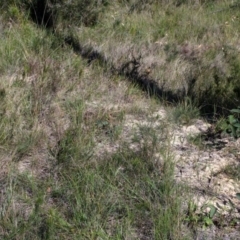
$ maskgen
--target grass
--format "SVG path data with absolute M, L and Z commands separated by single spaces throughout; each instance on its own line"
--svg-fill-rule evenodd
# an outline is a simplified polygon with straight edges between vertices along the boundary
M 155 2 L 139 12 L 137 9 L 130 11 L 131 5 L 114 2 L 108 6 L 109 10 L 99 19 L 99 23 L 93 28 L 81 26 L 75 31 L 79 31 L 78 38 L 82 45 L 90 47 L 102 54 L 111 62 L 116 69 L 120 69 L 125 63 L 134 59 L 138 59 L 138 71 L 139 75 L 144 76 L 148 72 L 148 79 L 154 79 L 166 95 L 170 92 L 177 95 L 181 99 L 187 96 L 197 103 L 205 113 L 213 111 L 215 106 L 224 113 L 223 107 L 234 107 L 238 104 L 235 100 L 240 96 L 235 95 L 239 86 L 237 81 L 239 74 L 239 57 L 234 53 L 238 52 L 238 38 L 239 32 L 236 31 L 239 18 L 237 8 L 232 8 L 227 1 L 222 1 L 200 4 L 183 4 L 177 7 L 170 4 L 162 4 Z
M 50 168 L 37 177 L 27 170 L 21 173 L 15 168 L 8 173 L 8 178 L 4 180 L 4 196 L 5 201 L 1 210 L 1 238 L 6 239 L 91 239 L 99 238 L 106 239 L 139 239 L 142 235 L 151 238 L 166 239 L 171 238 L 180 239 L 181 234 L 179 220 L 181 216 L 181 202 L 178 196 L 180 189 L 174 182 L 173 177 L 174 167 L 171 154 L 167 152 L 167 146 L 158 147 L 158 137 L 152 129 L 140 128 L 140 136 L 134 140 L 138 150 L 129 148 L 127 143 L 122 142 L 121 147 L 113 155 L 105 154 L 97 159 L 94 153 L 94 141 L 95 133 L 104 137 L 105 133 L 97 131 L 99 127 L 84 119 L 85 104 L 78 96 L 76 100 L 65 102 L 65 108 L 71 120 L 71 126 L 65 131 L 57 145 L 51 151 L 52 155 L 48 157 L 47 161 L 52 161 Z M 155 161 L 153 153 L 160 153 L 164 160 L 161 164 Z M 97 123 L 99 115 L 95 119 Z M 162 169 L 158 168 L 162 164 Z
M 174 121 L 176 123 L 185 124 L 189 125 L 190 124 L 195 120 L 193 119 L 198 119 L 200 116 L 200 109 L 188 98 L 187 97 L 184 101 L 180 102 L 177 106 L 173 108 L 170 114 L 170 120 Z
M 204 143 L 204 139 L 203 139 L 204 137 L 199 134 L 200 135 L 195 136 L 191 136 L 191 134 L 188 138 L 188 142 L 192 143 L 193 144 L 199 148 L 200 149 L 204 150 L 206 147 L 206 145 Z
M 160 120 L 152 117 L 152 113 L 156 112 L 163 104 L 170 105 L 164 96 L 176 92 L 180 97 L 176 107 L 172 110 L 171 119 L 174 123 L 189 124 L 200 115 L 199 100 L 206 88 L 210 91 L 209 96 L 216 93 L 223 97 L 225 87 L 232 81 L 229 92 L 235 93 L 239 71 L 239 57 L 233 54 L 238 46 L 238 14 L 236 9 L 216 12 L 216 9 L 228 8 L 228 3 L 221 1 L 203 5 L 183 4 L 177 7 L 174 1 L 162 5 L 154 1 L 150 3 L 146 1 L 141 5 L 139 0 L 130 3 L 123 1 L 112 1 L 97 12 L 97 18 L 89 22 L 86 15 L 83 23 L 76 22 L 71 28 L 84 50 L 90 47 L 105 58 L 89 59 L 79 56 L 77 52 L 62 39 L 68 32 L 64 18 L 58 18 L 54 31 L 37 26 L 18 9 L 22 2 L 10 1 L 12 6 L 1 8 L 3 22 L 0 26 L 0 111 L 0 182 L 2 195 L 0 197 L 0 239 L 162 239 L 192 239 L 193 235 L 185 233 L 183 203 L 187 201 L 184 187 L 174 181 L 174 157 L 171 153 L 171 137 L 168 120 Z M 158 95 L 151 97 L 150 91 L 142 92 L 137 82 L 130 79 L 131 76 L 155 80 L 163 92 L 162 99 Z M 120 70 L 125 63 L 129 63 L 125 72 Z M 222 74 L 224 80 L 218 85 L 218 77 Z M 212 80 L 215 88 L 207 88 Z M 196 101 L 192 97 L 192 92 L 196 93 Z M 228 44 L 224 45 L 228 38 Z
M 232 179 L 234 179 L 239 180 L 240 178 L 240 168 L 239 164 L 228 164 L 228 165 L 224 167 L 220 173 L 224 173 L 225 174 Z
M 169 147 L 164 143 L 160 147 L 158 143 L 167 137 L 167 130 L 160 126 L 161 139 L 150 126 L 139 127 L 136 134 L 124 131 L 124 122 L 126 114 L 140 117 L 147 110 L 141 107 L 150 104 L 152 109 L 156 108 L 156 101 L 147 98 L 131 83 L 124 82 L 120 76 L 111 82 L 107 73 L 96 63 L 90 66 L 66 46 L 59 46 L 52 35 L 29 24 L 17 25 L 5 30 L 1 50 L 4 59 L 0 64 L 2 69 L 1 80 L 1 157 L 4 168 L 0 175 L 2 190 L 0 216 L 0 239 L 138 239 L 146 237 L 160 239 L 182 239 L 181 208 L 180 187 L 175 184 L 173 177 L 174 166 L 173 157 L 168 151 Z M 160 154 L 163 160 L 156 160 L 155 154 Z M 118 146 L 111 152 L 111 145 Z M 110 152 L 105 148 L 110 145 Z M 124 139 L 123 134 L 130 135 Z M 134 140 L 130 134 L 135 134 Z M 115 103 L 118 107 L 114 108 Z

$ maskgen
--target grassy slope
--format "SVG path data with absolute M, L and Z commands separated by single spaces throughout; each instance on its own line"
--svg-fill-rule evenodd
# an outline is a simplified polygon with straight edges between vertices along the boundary
M 0 63 L 0 96 L 1 100 L 0 111 L 0 156 L 1 162 L 0 181 L 2 188 L 0 215 L 0 239 L 188 239 L 182 228 L 183 218 L 181 207 L 181 188 L 173 182 L 173 157 L 169 152 L 169 141 L 168 124 L 163 120 L 157 129 L 150 114 L 159 108 L 159 101 L 151 99 L 123 77 L 112 74 L 107 67 L 103 68 L 98 61 L 93 61 L 91 65 L 74 53 L 69 46 L 63 44 L 50 33 L 38 28 L 13 8 L 11 12 L 18 22 L 1 25 L 0 53 L 2 57 Z M 158 79 L 170 79 L 168 86 L 177 91 L 178 85 L 173 82 L 177 79 L 185 82 L 185 75 L 196 70 L 196 62 L 189 60 L 188 51 L 195 53 L 195 47 L 209 48 L 200 57 L 204 62 L 199 69 L 214 63 L 222 65 L 221 58 L 217 61 L 218 52 L 228 39 L 228 46 L 238 47 L 236 25 L 238 21 L 237 10 L 220 12 L 209 16 L 203 7 L 185 6 L 174 8 L 170 5 L 163 8 L 152 6 L 140 13 L 134 12 L 129 15 L 129 5 L 110 5 L 98 24 L 91 28 L 80 26 L 79 41 L 85 46 L 93 46 L 116 66 L 131 59 L 128 53 L 138 54 L 143 48 L 140 72 L 151 67 L 151 77 Z M 124 121 L 129 117 L 147 122 L 146 126 L 135 129 L 126 128 Z M 216 6 L 208 7 L 210 12 L 226 6 L 225 2 L 221 2 Z M 224 59 L 226 74 L 230 74 Z M 208 75 L 208 69 L 200 77 Z M 184 46 L 190 49 L 185 53 Z M 186 21 L 190 25 L 186 29 Z
M 239 14 L 238 7 L 234 7 L 227 1 L 213 1 L 213 3 L 209 2 L 202 5 L 196 4 L 184 4 L 176 7 L 171 4 L 162 4 L 141 5 L 143 10 L 136 11 L 131 11 L 131 4 L 115 4 L 110 6 L 110 10 L 103 15 L 99 23 L 94 28 L 90 28 L 82 26 L 76 30 L 79 32 L 78 37 L 82 45 L 90 46 L 94 49 L 102 54 L 113 64 L 116 69 L 120 69 L 126 62 L 134 59 L 138 59 L 138 69 L 139 75 L 147 77 L 156 81 L 159 86 L 167 96 L 170 91 L 180 97 L 188 95 L 199 105 L 207 111 L 212 111 L 214 105 L 220 108 L 237 106 L 239 97 L 238 93 L 240 88 L 239 83 L 239 67 L 240 61 L 239 54 L 239 33 L 238 29 L 239 21 Z
M 1 239 L 147 239 L 166 239 L 170 238 L 181 239 L 181 230 L 180 201 L 177 193 L 179 189 L 172 180 L 173 170 L 172 157 L 168 151 L 167 143 L 159 146 L 158 142 L 167 139 L 167 129 L 159 128 L 161 138 L 153 131 L 147 115 L 157 106 L 155 100 L 148 99 L 137 88 L 120 78 L 104 72 L 97 63 L 90 66 L 66 46 L 61 46 L 52 35 L 26 22 L 14 24 L 9 28 L 5 28 L 2 33 L 0 53 L 3 57 L 1 61 L 1 126 L 0 135 L 1 167 L 0 178 L 2 189 L 1 202 L 0 233 Z M 138 130 L 138 134 L 132 132 L 127 140 L 120 135 L 123 131 L 123 119 L 128 115 L 148 120 L 148 126 Z M 112 154 L 106 152 L 105 145 L 118 146 Z M 162 161 L 156 161 L 155 153 L 160 153 Z M 137 146 L 133 149 L 128 146 L 132 141 Z

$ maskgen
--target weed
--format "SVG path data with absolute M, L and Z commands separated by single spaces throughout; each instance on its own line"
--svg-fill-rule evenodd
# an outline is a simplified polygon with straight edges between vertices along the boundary
M 199 211 L 196 204 L 190 201 L 188 205 L 188 209 L 187 216 L 185 220 L 187 223 L 195 227 L 200 224 L 201 225 L 204 227 L 208 227 L 212 225 L 213 225 L 213 218 L 217 212 L 217 208 L 214 205 L 210 204 L 204 204 Z M 209 208 L 209 209 L 206 214 L 204 209 Z
M 236 138 L 240 137 L 240 123 L 239 119 L 240 109 L 233 109 L 229 111 L 234 114 L 229 115 L 226 120 L 225 119 L 220 127 L 222 131 L 230 135 L 235 138 Z

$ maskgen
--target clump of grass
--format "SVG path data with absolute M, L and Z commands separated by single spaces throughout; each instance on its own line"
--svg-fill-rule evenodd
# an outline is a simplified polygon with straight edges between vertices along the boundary
M 240 178 L 240 165 L 238 164 L 230 164 L 226 166 L 222 171 L 224 173 L 228 176 L 232 178 L 233 179 L 239 180 Z
M 184 124 L 189 124 L 195 119 L 199 118 L 200 116 L 200 111 L 198 107 L 192 102 L 190 98 L 186 98 L 183 102 L 178 104 L 177 106 L 173 108 L 172 112 L 170 114 L 170 119 L 175 122 L 177 123 Z
M 198 147 L 199 149 L 203 150 L 207 147 L 206 146 L 204 143 L 204 136 L 201 135 L 203 134 L 199 134 L 195 136 L 190 135 L 190 136 L 187 137 L 189 138 L 187 138 L 189 143 L 191 143 Z
M 0 52 L 3 58 L 0 64 L 1 74 L 7 74 L 11 75 L 17 72 L 20 74 L 29 74 L 29 70 L 30 72 L 34 66 L 33 58 L 40 55 L 47 54 L 43 57 L 47 58 L 49 55 L 53 55 L 54 49 L 50 47 L 53 46 L 53 38 L 49 37 L 46 37 L 46 31 L 42 31 L 37 29 L 30 23 L 26 22 L 25 24 L 24 22 L 18 30 L 17 27 L 12 27 L 14 28 L 4 30 L 3 35 L 1 39 L 1 43 Z M 19 68 L 25 67 L 23 72 L 19 72 Z M 38 65 L 38 62 L 42 62 L 39 58 L 35 64 Z M 48 52 L 44 50 L 50 50 Z

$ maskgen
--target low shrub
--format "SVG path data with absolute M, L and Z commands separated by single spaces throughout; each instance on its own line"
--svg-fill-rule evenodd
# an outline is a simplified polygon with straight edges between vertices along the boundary
M 74 0 L 75 1 L 55 0 L 9 0 L 11 1 L 4 0 L 1 10 L 5 12 L 7 17 L 11 18 L 11 11 L 8 10 L 13 6 L 19 9 L 29 15 L 31 19 L 39 25 L 49 28 L 55 27 L 59 24 L 66 26 L 71 25 L 76 25 L 83 24 L 87 26 L 92 26 L 96 24 L 99 16 L 103 10 L 104 7 L 108 4 L 108 0 L 97 1 L 99 0 L 82 0 L 80 1 Z

